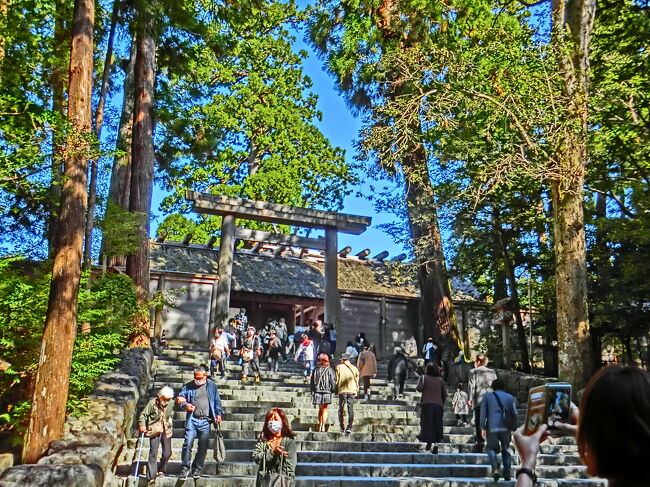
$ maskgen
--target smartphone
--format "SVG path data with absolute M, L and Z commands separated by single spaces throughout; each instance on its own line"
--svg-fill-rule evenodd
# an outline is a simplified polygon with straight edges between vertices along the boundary
M 571 399 L 571 385 L 567 383 L 550 383 L 544 385 L 531 388 L 529 392 L 526 420 L 523 434 L 530 435 L 537 431 L 542 424 L 547 424 L 549 433 L 557 437 L 565 433 L 555 427 L 555 422 L 569 423 L 570 419 Z

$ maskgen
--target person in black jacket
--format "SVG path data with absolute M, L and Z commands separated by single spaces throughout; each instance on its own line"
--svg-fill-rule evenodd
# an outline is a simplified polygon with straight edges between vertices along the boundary
M 326 432 L 327 414 L 328 407 L 336 391 L 336 375 L 330 365 L 330 361 L 327 354 L 322 353 L 318 357 L 318 363 L 311 375 L 311 385 L 310 389 L 313 396 L 313 404 L 319 406 L 318 418 L 319 422 L 318 427 L 319 432 Z
M 393 381 L 393 399 L 404 398 L 403 390 L 408 370 L 408 361 L 400 347 L 395 347 L 394 354 L 389 361 L 388 370 L 388 381 Z

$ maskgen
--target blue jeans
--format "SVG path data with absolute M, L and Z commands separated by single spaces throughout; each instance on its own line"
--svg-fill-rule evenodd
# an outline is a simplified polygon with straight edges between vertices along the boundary
M 221 377 L 224 378 L 225 377 L 226 363 L 227 359 L 225 356 L 221 359 L 211 358 L 210 363 L 210 375 L 213 376 L 215 372 L 215 370 L 219 370 L 221 374 Z
M 510 450 L 511 432 L 506 430 L 506 431 L 487 432 L 487 440 L 486 451 L 493 469 L 498 469 L 498 461 L 497 454 L 499 449 L 501 450 L 503 462 L 503 473 L 505 478 L 511 478 L 511 455 Z
M 309 375 L 314 371 L 315 367 L 315 360 L 305 360 L 304 371 L 304 375 L 305 377 Z
M 196 455 L 191 467 L 192 473 L 197 473 L 203 470 L 205 459 L 209 444 L 210 428 L 210 421 L 207 419 L 198 419 L 192 416 L 186 425 L 184 441 L 182 449 L 182 470 L 190 470 L 191 453 L 194 441 L 198 436 L 198 446 Z

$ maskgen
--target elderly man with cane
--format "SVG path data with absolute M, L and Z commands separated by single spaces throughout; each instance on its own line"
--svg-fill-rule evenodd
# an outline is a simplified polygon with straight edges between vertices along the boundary
M 140 458 L 144 444 L 144 436 L 150 437 L 150 449 L 148 461 L 148 481 L 150 485 L 155 484 L 156 478 L 164 475 L 167 463 L 172 454 L 171 443 L 171 439 L 173 432 L 172 418 L 174 405 L 173 400 L 174 392 L 172 388 L 165 386 L 159 390 L 156 398 L 150 400 L 143 410 L 139 417 L 138 425 L 138 429 L 141 434 L 140 443 L 140 450 L 135 474 L 137 476 L 139 468 Z M 157 455 L 159 447 L 162 443 L 162 451 L 160 463 L 157 462 Z

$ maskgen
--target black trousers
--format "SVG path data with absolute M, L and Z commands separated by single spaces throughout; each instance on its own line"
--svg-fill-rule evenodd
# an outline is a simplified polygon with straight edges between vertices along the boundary
M 171 442 L 171 438 L 167 438 L 166 434 L 162 434 L 150 439 L 150 448 L 148 460 L 148 479 L 150 480 L 156 478 L 158 472 L 165 472 L 167 463 L 172 453 Z M 162 443 L 162 453 L 160 463 L 157 462 L 157 456 L 159 447 Z
M 354 394 L 339 394 L 339 420 L 341 429 L 344 429 L 345 425 L 345 409 L 347 405 L 348 428 L 352 428 L 354 417 L 353 405 L 354 401 Z
M 480 407 L 476 407 L 473 409 L 474 413 L 475 427 L 476 439 L 476 443 L 481 444 L 483 444 L 485 441 L 482 436 L 481 432 L 480 421 Z

